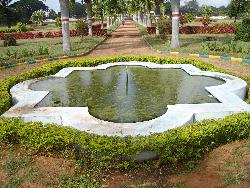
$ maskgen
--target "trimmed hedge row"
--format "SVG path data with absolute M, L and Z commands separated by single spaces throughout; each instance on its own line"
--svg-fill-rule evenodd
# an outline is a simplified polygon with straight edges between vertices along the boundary
M 154 134 L 147 137 L 140 136 L 134 137 L 124 137 L 126 138 L 114 137 L 100 136 L 78 131 L 72 128 L 66 127 L 59 127 L 58 125 L 37 123 L 26 123 L 17 119 L 12 119 L 0 118 L 0 143 L 6 143 L 19 144 L 27 148 L 40 152 L 51 152 L 58 153 L 70 150 L 77 150 L 79 155 L 85 159 L 97 162 L 100 166 L 108 168 L 113 167 L 118 168 L 122 167 L 125 168 L 132 167 L 135 163 L 134 156 L 142 151 L 152 151 L 158 154 L 161 163 L 166 163 L 181 162 L 191 160 L 195 160 L 201 158 L 204 153 L 220 145 L 239 139 L 248 138 L 250 133 L 250 113 L 243 113 L 227 117 L 222 120 L 209 120 L 195 123 L 191 125 L 177 128 L 161 134 Z M 203 70 L 216 71 L 224 72 L 223 70 L 215 68 L 212 64 L 204 63 L 197 60 L 182 58 L 178 59 L 170 58 L 142 57 L 114 57 L 103 59 L 90 59 L 74 61 L 66 61 L 49 64 L 20 75 L 8 78 L 0 83 L 0 115 L 11 107 L 11 97 L 8 90 L 14 85 L 22 81 L 48 75 L 54 74 L 64 67 L 75 66 L 94 66 L 105 63 L 112 62 L 137 60 L 138 61 L 148 61 L 163 64 L 179 64 L 181 63 L 192 64 Z

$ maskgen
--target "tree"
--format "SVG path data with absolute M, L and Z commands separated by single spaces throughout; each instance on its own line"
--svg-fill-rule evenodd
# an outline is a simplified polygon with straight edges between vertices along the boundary
M 182 6 L 181 5 L 180 11 L 183 13 L 191 13 L 195 15 L 198 15 L 199 11 L 199 5 L 197 1 L 198 0 L 192 0 L 184 3 L 186 4 Z
M 92 0 L 85 0 L 86 6 L 87 17 L 88 25 L 88 32 L 89 36 L 92 36 L 93 35 L 92 26 L 92 21 L 93 23 L 92 16 Z
M 46 11 L 48 11 L 48 7 L 44 4 L 44 2 L 37 0 L 19 0 L 10 6 L 16 10 L 21 22 L 27 23 L 30 19 L 33 12 L 41 10 Z
M 180 14 L 179 9 L 180 11 L 180 0 L 171 0 L 172 10 L 172 32 L 171 47 L 172 49 L 176 49 L 180 47 L 179 40 L 179 28 Z
M 212 14 L 213 11 L 211 6 L 203 5 L 202 6 L 200 10 L 200 14 L 202 15 L 202 22 L 204 26 L 208 26 L 212 21 L 210 18 Z
M 82 18 L 86 16 L 86 9 L 85 4 L 82 4 L 78 2 L 75 3 L 75 4 L 70 7 L 70 17 L 73 17 L 78 19 Z
M 102 0 L 93 0 L 93 8 L 94 16 L 100 20 L 101 20 L 102 27 L 103 29 L 103 25 L 105 16 L 105 2 Z
M 165 15 L 167 15 L 171 16 L 171 2 L 167 1 L 165 2 L 164 3 L 164 7 Z
M 234 18 L 235 23 L 239 15 L 244 13 L 250 10 L 248 10 L 248 9 L 250 2 L 249 0 L 231 0 L 230 4 L 229 5 L 229 10 L 228 14 L 230 18 Z
M 69 0 L 59 0 L 61 13 L 62 28 L 63 42 L 63 51 L 69 51 L 71 50 L 70 39 L 69 21 Z
M 46 18 L 51 19 L 55 20 L 58 16 L 56 12 L 52 9 L 50 9 L 49 12 L 48 17 Z
M 37 11 L 33 12 L 33 13 L 31 17 L 31 21 L 37 24 L 43 25 L 44 20 L 46 19 L 46 15 L 44 11 L 38 10 L 40 11 Z
M 7 24 L 8 27 L 11 27 L 11 25 L 14 20 L 13 18 L 15 17 L 15 13 L 14 9 L 12 9 L 10 5 L 13 1 L 14 0 L 0 0 L 0 15 L 1 21 L 3 24 Z
M 159 35 L 159 21 L 161 14 L 161 7 L 160 6 L 162 2 L 161 0 L 155 0 L 155 12 L 156 26 L 156 35 Z

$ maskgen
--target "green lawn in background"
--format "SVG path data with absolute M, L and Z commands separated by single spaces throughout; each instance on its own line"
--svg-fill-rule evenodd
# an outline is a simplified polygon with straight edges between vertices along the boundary
M 13 46 L 5 47 L 3 45 L 3 41 L 0 41 L 0 66 L 6 65 L 8 64 L 12 64 L 33 59 L 40 59 L 44 58 L 61 56 L 66 55 L 73 55 L 86 52 L 90 50 L 96 45 L 100 43 L 100 42 L 104 40 L 104 37 L 71 37 L 71 39 L 72 51 L 66 53 L 62 51 L 62 38 L 45 38 L 35 39 L 21 40 L 17 40 L 17 46 Z

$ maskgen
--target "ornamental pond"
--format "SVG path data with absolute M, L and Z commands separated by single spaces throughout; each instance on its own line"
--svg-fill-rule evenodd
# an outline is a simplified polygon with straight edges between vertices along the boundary
M 221 85 L 225 83 L 223 80 L 206 76 L 192 76 L 181 69 L 171 69 L 149 68 L 141 66 L 114 66 L 103 70 L 92 70 L 74 71 L 65 78 L 53 77 L 42 78 L 29 86 L 31 90 L 38 91 L 49 91 L 49 94 L 35 106 L 36 108 L 43 107 L 88 107 L 91 115 L 99 119 L 111 122 L 120 123 L 130 123 L 147 121 L 158 117 L 166 113 L 168 105 L 183 104 L 220 103 L 219 101 L 210 94 L 205 88 L 206 87 Z
M 161 64 L 149 62 L 131 61 L 126 62 L 118 62 L 102 64 L 94 67 L 65 67 L 55 74 L 46 77 L 33 79 L 18 83 L 9 90 L 12 97 L 13 105 L 3 116 L 8 117 L 20 118 L 25 121 L 39 121 L 43 123 L 54 123 L 60 126 L 69 126 L 78 130 L 99 135 L 124 137 L 127 136 L 146 136 L 156 133 L 162 133 L 169 130 L 198 121 L 208 119 L 223 118 L 234 113 L 246 111 L 250 111 L 250 106 L 244 101 L 247 91 L 247 83 L 243 80 L 234 76 L 217 72 L 203 71 L 191 64 Z

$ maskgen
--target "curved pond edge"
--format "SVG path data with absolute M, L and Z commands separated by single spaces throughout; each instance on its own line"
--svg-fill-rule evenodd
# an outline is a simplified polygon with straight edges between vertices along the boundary
M 131 62 L 123 62 L 103 64 L 95 67 L 66 67 L 51 77 L 67 77 L 72 71 L 79 70 L 103 70 L 113 66 L 142 66 L 150 68 L 177 68 L 183 70 L 192 76 L 208 76 L 224 80 L 225 84 L 217 86 L 207 87 L 205 89 L 222 103 L 189 104 L 167 105 L 168 110 L 165 114 L 155 119 L 149 121 L 133 123 L 116 123 L 104 121 L 91 116 L 88 111 L 88 107 L 49 107 L 33 108 L 50 92 L 46 91 L 34 91 L 29 89 L 29 85 L 37 81 L 37 79 L 27 80 L 12 87 L 10 91 L 15 105 L 2 115 L 6 117 L 17 117 L 22 119 L 25 121 L 40 121 L 44 123 L 55 123 L 64 126 L 70 126 L 79 130 L 100 135 L 115 136 L 135 136 L 139 135 L 146 136 L 155 133 L 161 133 L 174 128 L 187 124 L 206 119 L 221 118 L 232 114 L 246 111 L 250 111 L 250 105 L 244 102 L 247 91 L 247 83 L 241 79 L 227 74 L 215 72 L 203 71 L 190 64 L 158 64 L 147 62 L 129 61 Z

